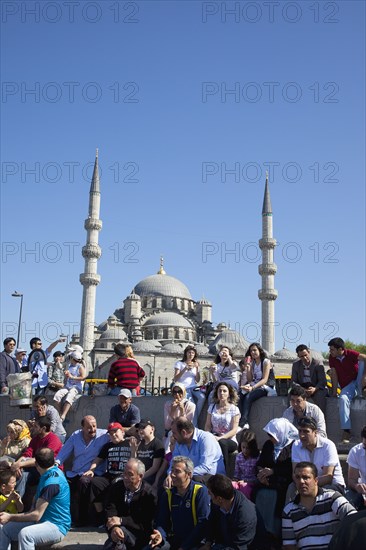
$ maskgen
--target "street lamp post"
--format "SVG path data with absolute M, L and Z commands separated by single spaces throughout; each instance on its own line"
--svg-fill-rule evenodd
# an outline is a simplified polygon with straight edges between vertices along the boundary
M 21 346 L 20 345 L 21 324 L 22 315 L 23 295 L 23 294 L 16 291 L 15 290 L 13 294 L 12 292 L 12 297 L 14 297 L 21 298 L 19 316 L 18 330 L 17 339 L 17 347 Z

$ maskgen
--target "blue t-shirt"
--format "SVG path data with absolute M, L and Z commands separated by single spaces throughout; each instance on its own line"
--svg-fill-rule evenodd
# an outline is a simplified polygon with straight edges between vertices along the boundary
M 70 494 L 69 485 L 62 471 L 55 465 L 43 474 L 40 479 L 36 494 L 35 499 L 41 498 L 46 501 L 48 505 L 39 523 L 48 521 L 55 525 L 64 536 L 69 530 L 71 525 L 70 506 Z

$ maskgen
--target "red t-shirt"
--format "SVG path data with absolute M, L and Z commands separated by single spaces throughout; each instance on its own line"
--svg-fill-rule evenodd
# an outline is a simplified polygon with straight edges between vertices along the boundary
M 140 382 L 140 378 L 143 378 L 145 376 L 145 372 L 135 360 L 128 358 L 120 358 L 111 365 L 108 377 L 108 386 L 111 387 L 117 386 L 122 388 L 126 388 L 131 390 L 137 388 Z
M 31 439 L 29 446 L 22 455 L 22 457 L 27 458 L 34 458 L 35 453 L 42 448 L 48 448 L 54 451 L 54 455 L 55 459 L 62 446 L 62 444 L 60 440 L 53 432 L 49 432 L 44 438 L 39 437 L 38 435 Z
M 329 364 L 330 368 L 335 368 L 337 375 L 339 384 L 342 389 L 357 378 L 358 370 L 358 362 L 359 352 L 352 350 L 344 349 L 343 360 L 340 360 L 331 356 L 329 358 Z

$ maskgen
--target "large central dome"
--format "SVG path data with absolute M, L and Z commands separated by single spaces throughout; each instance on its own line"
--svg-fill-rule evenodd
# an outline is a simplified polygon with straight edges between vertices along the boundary
M 155 296 L 172 297 L 192 300 L 191 294 L 186 286 L 182 282 L 175 278 L 166 274 L 161 264 L 159 272 L 155 275 L 149 276 L 139 282 L 134 288 L 134 292 L 141 297 L 148 296 Z

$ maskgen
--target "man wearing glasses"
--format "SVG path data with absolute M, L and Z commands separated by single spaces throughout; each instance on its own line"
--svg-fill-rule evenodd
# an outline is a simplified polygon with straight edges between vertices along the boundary
M 48 346 L 44 352 L 42 349 L 42 341 L 37 337 L 33 337 L 30 341 L 31 352 L 28 361 L 29 370 L 32 374 L 33 378 L 32 383 L 32 388 L 34 395 L 44 394 L 48 383 L 47 365 L 44 359 L 48 358 L 52 350 L 60 343 L 65 341 L 65 339 L 60 338 Z M 32 360 L 32 356 L 35 356 L 34 351 L 40 351 L 39 358 Z

